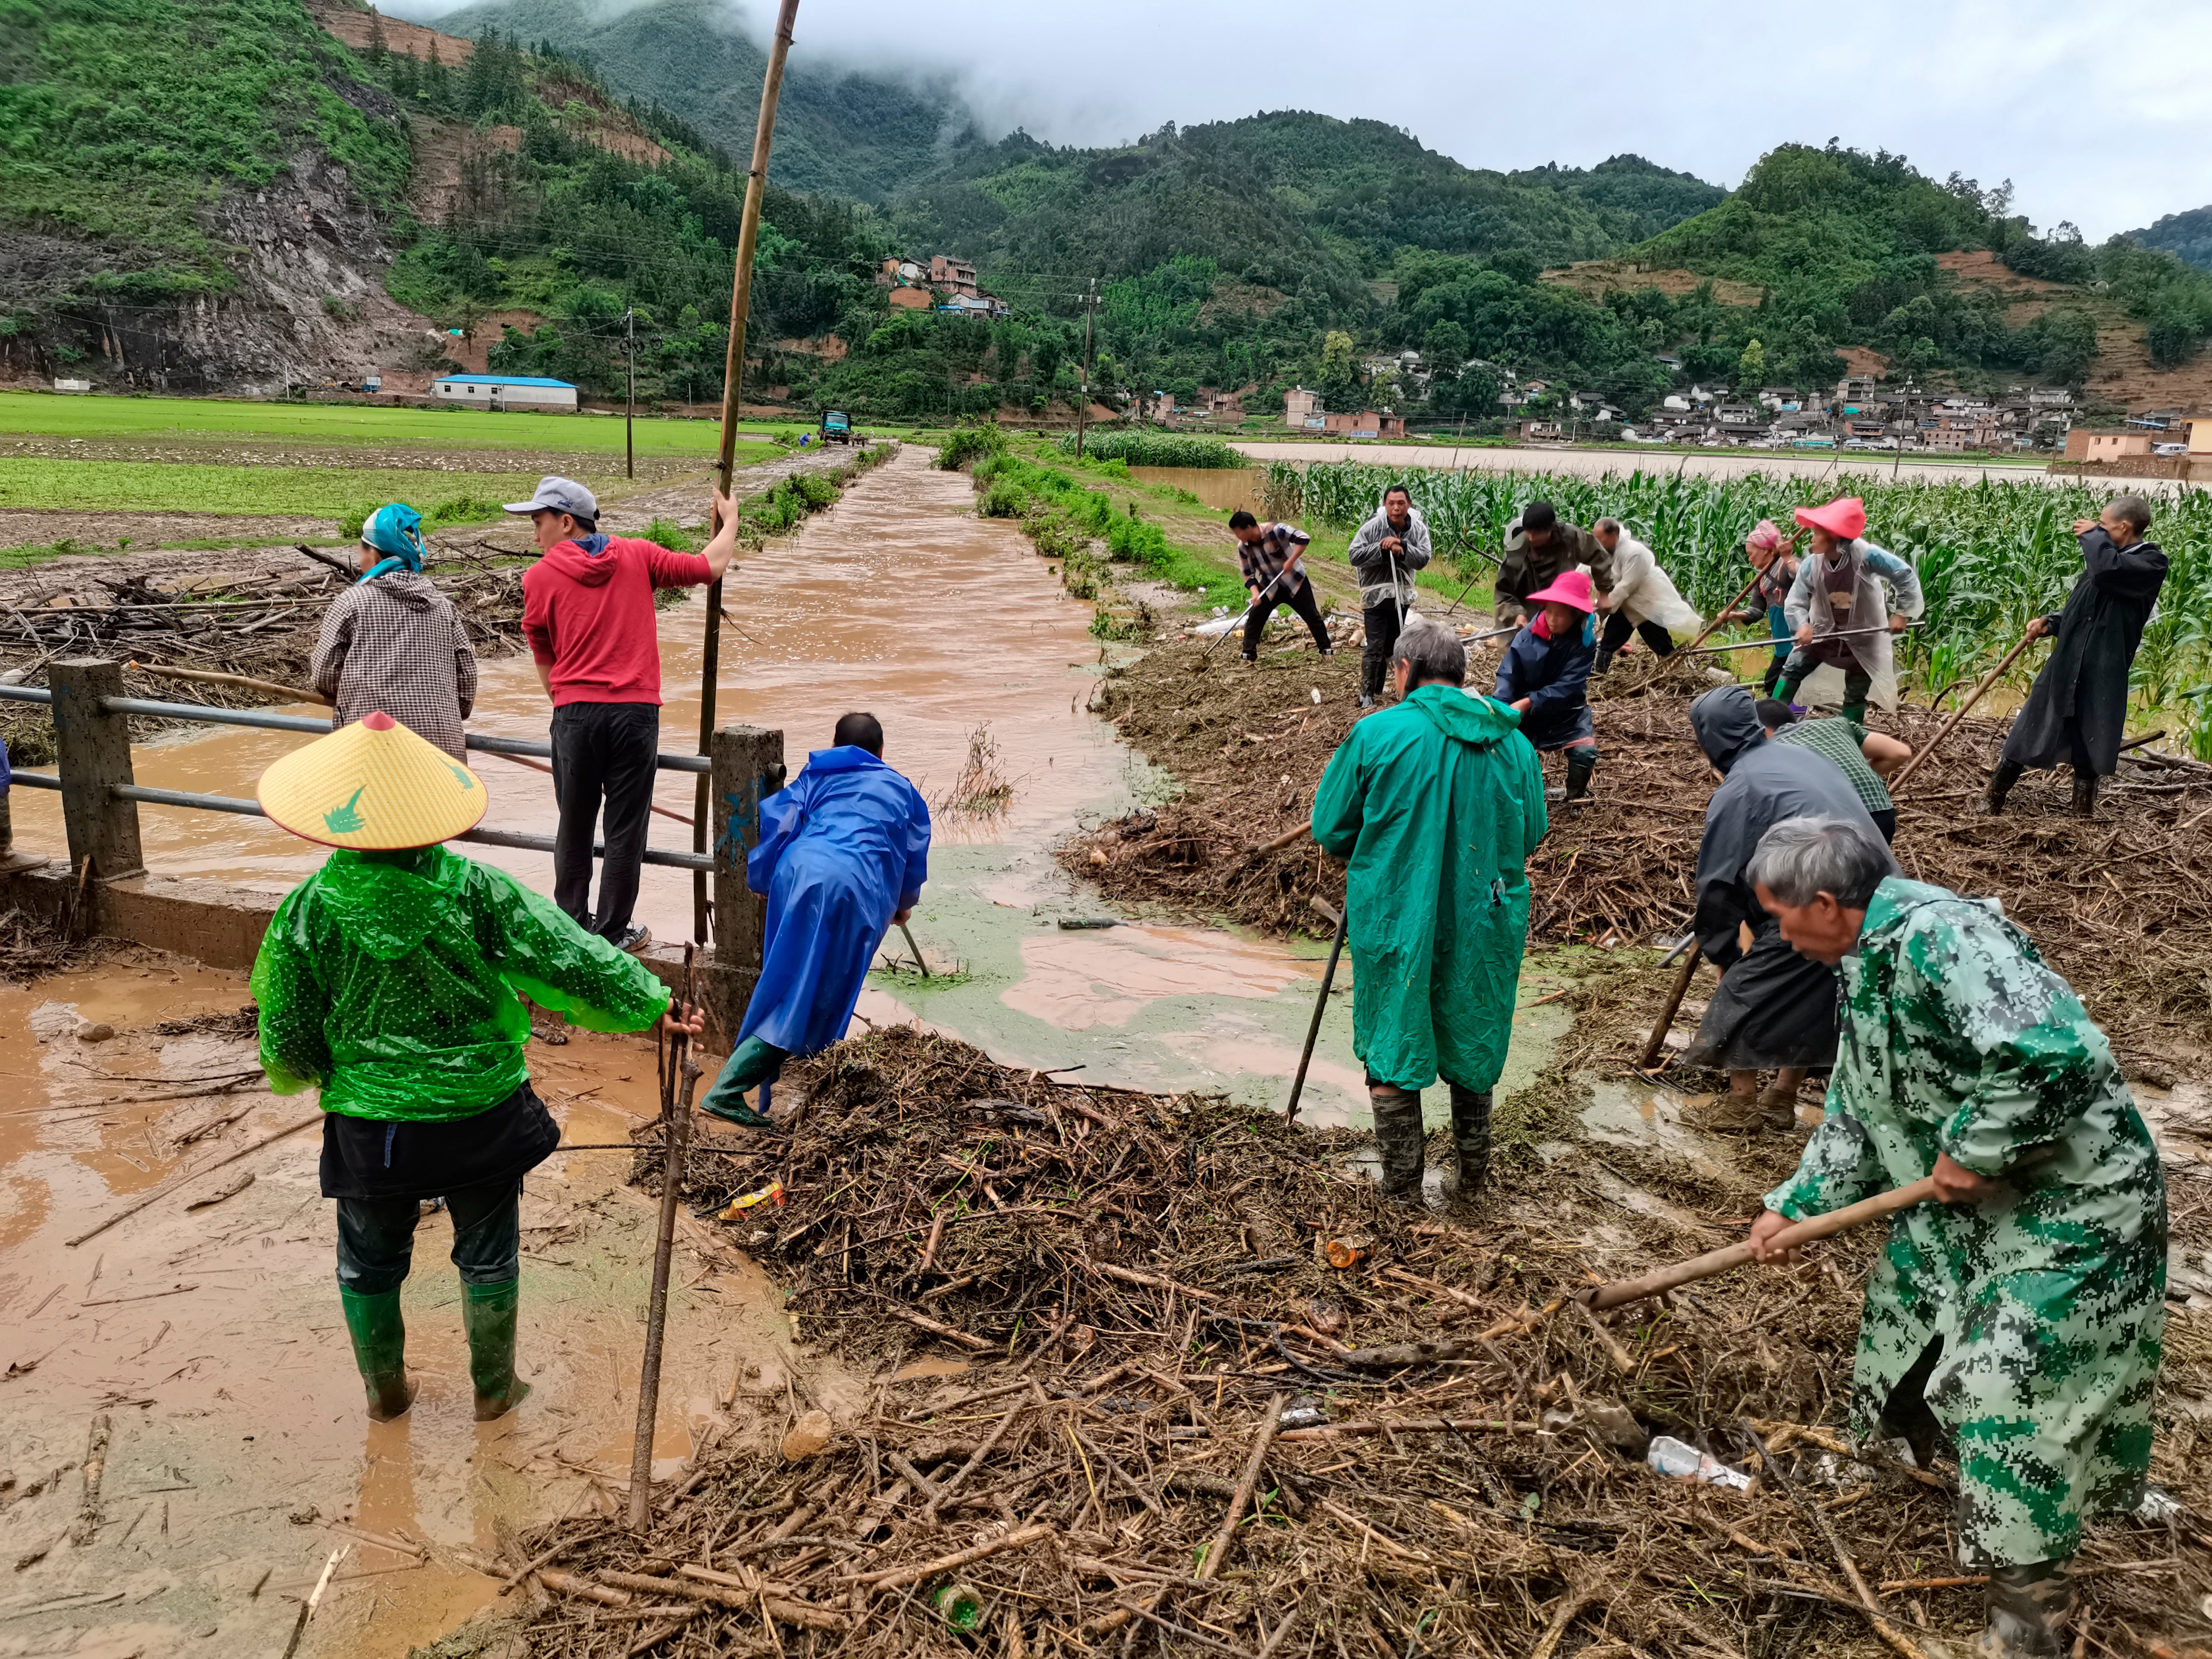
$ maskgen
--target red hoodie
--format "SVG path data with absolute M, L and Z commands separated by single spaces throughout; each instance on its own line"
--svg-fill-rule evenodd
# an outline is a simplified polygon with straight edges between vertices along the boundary
M 537 662 L 547 668 L 556 708 L 574 702 L 660 703 L 660 672 L 653 594 L 656 588 L 703 585 L 711 580 L 704 556 L 675 552 L 647 540 L 595 534 L 558 543 L 524 574 L 524 630 Z

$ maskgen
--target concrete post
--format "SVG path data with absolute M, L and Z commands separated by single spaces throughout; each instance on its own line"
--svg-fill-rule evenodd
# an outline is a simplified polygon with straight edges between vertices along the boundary
M 63 659 L 48 665 L 67 842 L 72 872 L 82 871 L 87 856 L 93 860 L 92 873 L 103 881 L 143 873 L 137 805 L 112 795 L 113 787 L 134 782 L 127 717 L 103 711 L 100 699 L 125 696 L 121 663 L 99 659 Z
M 781 788 L 786 777 L 782 732 L 743 726 L 719 727 L 709 744 L 714 871 L 714 949 L 705 981 L 709 1021 L 721 1033 L 725 1052 L 732 1045 L 746 1006 L 762 970 L 766 912 L 765 898 L 749 891 L 745 878 L 745 856 L 760 841 L 760 800 Z

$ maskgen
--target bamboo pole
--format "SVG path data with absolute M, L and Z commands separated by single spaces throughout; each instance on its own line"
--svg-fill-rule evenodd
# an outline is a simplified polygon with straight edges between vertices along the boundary
M 1764 577 L 1765 572 L 1755 570 L 1752 577 L 1731 600 L 1717 612 L 1715 617 L 1691 642 L 1685 651 L 1693 651 L 1722 625 L 1722 622 Z
M 742 374 L 759 220 L 785 64 L 799 0 L 782 0 L 766 68 L 735 259 L 726 364 L 720 442 L 717 466 L 720 487 L 726 495 L 732 490 L 737 421 L 741 406 Z M 708 587 L 702 658 L 699 751 L 708 753 L 715 723 L 723 583 L 718 579 Z M 710 777 L 700 774 L 695 798 L 693 851 L 708 852 L 712 805 Z M 694 939 L 702 945 L 708 940 L 708 875 L 704 870 L 694 872 Z
M 673 1245 L 694 1092 L 702 1071 L 690 1052 L 689 1036 L 680 1031 L 673 1036 L 663 1096 L 663 1114 L 668 1127 L 664 1140 L 663 1184 L 653 1270 L 629 1495 L 629 1530 L 641 1535 L 648 1524 L 652 1504 L 652 1465 Z M 677 1005 L 679 1018 L 688 1018 L 693 993 L 693 946 L 686 946 L 684 1001 Z
M 1911 758 L 1887 786 L 1893 799 L 1913 774 L 1934 752 L 1974 706 L 2039 635 L 2025 635 L 1959 706 L 1923 750 Z
M 153 665 L 132 659 L 125 664 L 126 670 L 161 678 L 221 685 L 265 693 L 292 702 L 312 703 L 326 707 L 332 706 L 332 700 L 313 690 L 233 673 Z

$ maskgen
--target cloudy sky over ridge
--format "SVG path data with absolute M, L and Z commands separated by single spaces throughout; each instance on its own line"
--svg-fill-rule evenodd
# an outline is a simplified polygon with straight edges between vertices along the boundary
M 1411 4 L 1366 8 L 1311 0 L 1127 0 L 1102 9 L 1019 0 L 965 0 L 953 10 L 897 0 L 805 0 L 794 52 L 878 69 L 951 78 L 994 130 L 1019 126 L 1057 143 L 1117 143 L 1157 128 L 1291 107 L 1388 120 L 1469 166 L 1588 165 L 1625 150 L 1733 187 L 1759 154 L 1782 142 L 1844 143 L 1902 152 L 1925 173 L 2014 181 L 2016 207 L 2042 228 L 2071 218 L 2094 240 L 2212 201 L 2212 150 L 2201 142 L 2212 112 L 2212 5 L 2047 3 L 2047 0 L 1867 0 L 1854 8 L 1744 3 Z M 740 26 L 764 36 L 773 0 L 730 0 Z M 443 0 L 398 0 L 387 9 L 425 20 L 449 9 Z

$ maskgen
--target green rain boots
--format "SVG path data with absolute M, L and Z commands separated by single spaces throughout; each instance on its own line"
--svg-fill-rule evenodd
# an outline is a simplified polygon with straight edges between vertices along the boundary
M 768 1043 L 756 1036 L 740 1042 L 700 1105 L 700 1110 L 745 1127 L 769 1129 L 778 1127 L 769 1117 L 745 1105 L 742 1097 L 752 1088 L 774 1081 L 789 1052 Z
M 404 1331 L 398 1289 L 378 1295 L 362 1295 L 341 1287 L 342 1306 L 357 1364 L 366 1388 L 368 1415 L 375 1421 L 391 1420 L 407 1412 L 416 1392 L 404 1369 Z
M 495 1419 L 516 1407 L 530 1392 L 530 1386 L 518 1378 L 514 1368 L 520 1279 L 493 1284 L 463 1284 L 464 1322 L 471 1353 L 471 1370 L 475 1395 L 475 1418 L 479 1423 Z

